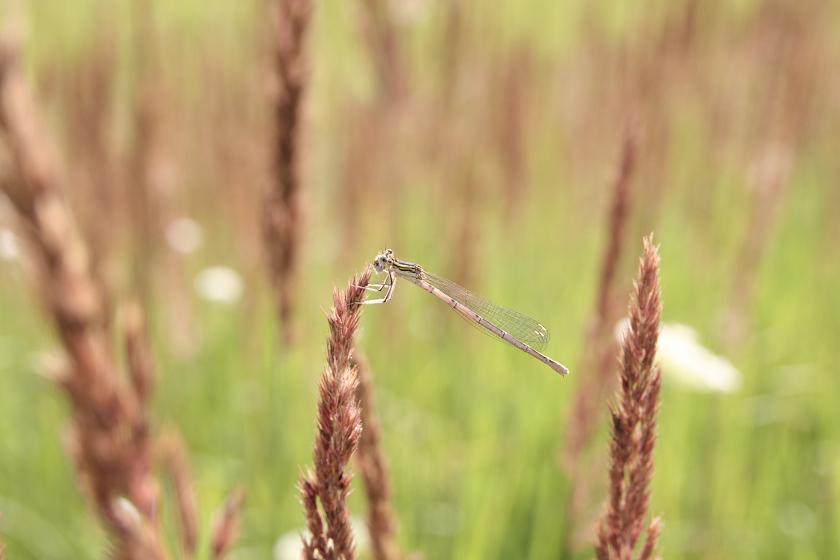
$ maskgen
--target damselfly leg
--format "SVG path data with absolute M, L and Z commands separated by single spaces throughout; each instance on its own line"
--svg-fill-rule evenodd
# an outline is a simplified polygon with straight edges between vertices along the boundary
M 355 303 L 360 305 L 371 304 L 380 304 L 387 303 L 393 296 L 395 281 L 395 275 L 389 272 L 387 278 L 388 281 L 376 284 L 369 284 L 366 286 L 355 286 L 362 288 L 367 291 L 376 292 L 380 292 L 384 289 L 387 290 L 384 297 L 375 299 L 363 300 Z

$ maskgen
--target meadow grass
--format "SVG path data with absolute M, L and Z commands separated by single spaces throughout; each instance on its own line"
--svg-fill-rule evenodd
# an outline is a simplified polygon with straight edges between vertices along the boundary
M 840 555 L 840 419 L 836 375 L 840 321 L 840 245 L 836 242 L 837 172 L 826 135 L 820 128 L 797 160 L 755 278 L 749 335 L 733 347 L 722 328 L 750 204 L 740 160 L 730 153 L 720 155 L 697 101 L 688 96 L 680 100 L 669 138 L 668 179 L 653 219 L 634 224 L 617 282 L 630 290 L 638 238 L 652 228 L 661 244 L 663 320 L 693 325 L 711 349 L 727 355 L 744 375 L 743 386 L 733 394 L 699 393 L 664 377 L 650 512 L 666 520 L 660 542 L 663 556 L 678 558 L 828 558 Z M 491 181 L 477 212 L 477 293 L 538 317 L 553 333 L 548 353 L 569 364 L 573 374 L 562 380 L 523 354 L 477 334 L 427 293 L 402 284 L 391 304 L 364 310 L 358 341 L 374 372 L 383 443 L 389 460 L 402 549 L 421 551 L 427 559 L 591 558 L 591 549 L 572 550 L 564 505 L 570 490 L 560 464 L 568 409 L 584 371 L 576 369 L 595 298 L 611 176 L 620 141 L 605 146 L 584 169 L 568 154 L 575 146 L 575 135 L 544 123 L 530 128 L 528 156 L 528 195 L 515 225 L 505 229 Z M 281 350 L 272 294 L 244 251 L 220 198 L 225 191 L 201 165 L 208 160 L 200 135 L 206 105 L 196 49 L 218 53 L 230 76 L 248 81 L 257 7 L 182 1 L 157 3 L 168 51 L 167 78 L 178 85 L 174 103 L 196 102 L 180 116 L 188 160 L 181 211 L 196 215 L 208 231 L 205 248 L 184 263 L 189 275 L 220 261 L 248 273 L 246 305 L 227 307 L 196 300 L 187 281 L 178 289 L 194 306 L 198 350 L 185 356 L 170 345 L 167 301 L 158 295 L 149 313 L 160 378 L 153 405 L 155 428 L 177 425 L 187 443 L 201 511 L 200 532 L 207 537 L 214 509 L 236 485 L 247 489 L 248 502 L 234 558 L 268 558 L 277 536 L 305 525 L 295 484 L 311 458 L 318 377 L 322 369 L 331 291 L 386 246 L 438 273 L 448 274 L 457 255 L 445 214 L 446 173 L 431 166 L 409 166 L 384 193 L 400 190 L 393 206 L 374 202 L 364 205 L 357 246 L 343 250 L 335 205 L 344 141 L 341 99 L 368 97 L 374 86 L 354 24 L 357 8 L 326 2 L 315 11 L 310 181 L 307 222 L 296 301 L 298 345 Z M 69 408 L 51 383 L 36 374 L 39 354 L 57 346 L 21 263 L 0 261 L 0 534 L 10 558 L 64 559 L 101 557 L 105 537 L 87 509 L 62 443 Z M 469 17 L 468 30 L 491 38 L 476 58 L 523 39 L 537 51 L 560 57 L 583 47 L 582 2 L 562 9 L 550 2 L 532 2 L 527 11 L 507 1 L 498 13 Z M 93 0 L 56 13 L 50 0 L 32 1 L 28 64 L 32 77 L 83 48 L 96 29 Z M 432 9 L 410 35 L 409 48 L 418 75 L 435 76 L 437 62 L 431 54 L 442 14 Z M 656 14 L 628 14 L 614 2 L 600 13 L 615 40 L 629 39 Z M 533 121 L 555 118 L 554 84 L 535 92 Z M 723 23 L 734 28 L 757 10 L 758 2 L 740 2 Z M 116 5 L 114 33 L 128 46 L 125 2 Z M 353 516 L 365 515 L 358 477 L 349 504 Z M 123 74 L 117 120 L 124 121 L 130 82 Z M 606 407 L 596 445 L 607 449 Z M 60 121 L 55 99 L 45 104 L 53 121 Z

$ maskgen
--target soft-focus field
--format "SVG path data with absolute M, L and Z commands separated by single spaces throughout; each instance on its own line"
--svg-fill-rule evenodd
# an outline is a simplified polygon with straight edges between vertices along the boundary
M 595 300 L 610 197 L 627 129 L 638 155 L 629 204 L 629 228 L 616 278 L 624 295 L 630 290 L 643 235 L 653 230 L 661 246 L 664 322 L 692 325 L 703 344 L 732 361 L 742 375 L 740 386 L 728 391 L 700 390 L 665 372 L 651 511 L 664 516 L 663 558 L 832 558 L 840 556 L 840 221 L 840 80 L 840 4 L 815 1 L 669 2 L 500 2 L 402 0 L 391 3 L 400 49 L 401 94 L 390 94 L 378 78 L 364 26 L 364 2 L 316 2 L 305 145 L 305 229 L 298 289 L 296 343 L 283 350 L 262 256 L 259 225 L 268 121 L 264 2 L 159 0 L 148 22 L 155 47 L 137 40 L 138 18 L 131 2 L 29 0 L 24 48 L 30 79 L 70 177 L 90 155 L 75 125 L 97 116 L 80 116 L 80 87 L 98 56 L 108 69 L 107 140 L 116 169 L 129 159 L 141 63 L 152 67 L 165 190 L 154 194 L 154 257 L 132 273 L 132 204 L 118 201 L 122 213 L 106 215 L 67 185 L 80 220 L 110 232 L 108 266 L 118 298 L 145 274 L 160 379 L 154 403 L 154 427 L 178 426 L 187 442 L 206 532 L 213 511 L 233 486 L 244 486 L 248 499 L 242 533 L 232 558 L 271 558 L 277 538 L 304 525 L 295 482 L 311 460 L 317 379 L 324 363 L 325 317 L 333 286 L 341 286 L 385 247 L 544 322 L 553 334 L 547 353 L 570 365 L 573 374 L 563 380 L 527 356 L 477 333 L 424 291 L 401 284 L 392 303 L 363 310 L 361 344 L 373 368 L 403 547 L 433 559 L 590 558 L 591 548 L 570 533 L 569 484 L 562 462 L 569 406 L 586 371 L 579 368 Z M 63 396 L 38 370 L 56 346 L 19 240 L 20 258 L 5 250 L 0 265 L 0 536 L 11 559 L 101 558 L 104 535 L 89 512 L 61 440 L 68 410 Z M 241 297 L 229 303 L 209 301 L 194 289 L 196 274 L 217 264 L 235 269 L 244 281 Z M 194 219 L 204 231 L 201 247 L 187 255 L 171 250 L 163 231 L 180 216 Z M 579 532 L 595 516 L 606 484 L 606 464 L 597 460 L 595 497 L 574 522 Z M 593 451 L 607 456 L 607 410 Z M 15 229 L 14 213 L 0 203 L 0 229 Z M 363 516 L 362 492 L 355 486 L 350 508 Z M 126 183 L 130 171 L 115 171 L 114 185 Z

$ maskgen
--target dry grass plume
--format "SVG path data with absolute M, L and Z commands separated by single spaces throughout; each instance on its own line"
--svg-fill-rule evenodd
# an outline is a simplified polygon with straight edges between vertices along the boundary
M 358 352 L 351 358 L 357 369 L 359 381 L 357 392 L 361 410 L 363 430 L 358 445 L 357 459 L 365 487 L 367 506 L 367 523 L 370 539 L 373 560 L 398 560 L 404 556 L 396 543 L 397 521 L 391 501 L 392 492 L 388 464 L 381 441 L 381 428 L 377 412 L 374 390 L 373 375 L 367 362 Z
M 184 558 L 193 558 L 196 553 L 198 541 L 198 511 L 196 495 L 185 446 L 179 433 L 171 431 L 161 435 L 158 445 L 162 463 L 171 478 L 178 514 L 180 545 L 180 549 Z
M 0 35 L 0 160 L 0 187 L 16 210 L 36 263 L 42 299 L 61 342 L 67 359 L 57 360 L 46 373 L 63 389 L 71 405 L 72 424 L 68 445 L 78 475 L 93 508 L 111 537 L 109 556 L 121 560 L 154 560 L 167 558 L 160 520 L 160 488 L 153 471 L 153 444 L 148 407 L 156 379 L 153 357 L 140 306 L 127 305 L 120 327 L 125 340 L 125 368 L 117 357 L 117 350 L 107 326 L 111 325 L 106 295 L 92 272 L 88 249 L 64 201 L 65 175 L 41 122 L 21 68 L 16 38 L 7 32 Z M 189 485 L 185 469 L 181 468 L 179 485 Z
M 601 262 L 595 312 L 585 342 L 583 371 L 589 372 L 589 376 L 583 376 L 568 421 L 567 465 L 575 465 L 591 439 L 597 424 L 599 406 L 611 386 L 610 374 L 613 354 L 612 329 L 618 318 L 616 310 L 616 272 L 625 243 L 628 211 L 631 194 L 630 190 L 636 158 L 634 141 L 629 135 L 625 140 L 620 163 L 613 189 L 608 220 L 608 240 Z
M 52 372 L 72 404 L 73 426 L 70 444 L 77 470 L 90 494 L 96 510 L 115 538 L 116 555 L 121 558 L 139 558 L 133 551 L 142 549 L 149 558 L 161 558 L 157 525 L 158 485 L 151 473 L 151 446 L 146 403 L 152 380 L 147 357 L 141 355 L 149 350 L 137 329 L 128 328 L 131 387 L 120 379 L 107 331 L 103 295 L 91 272 L 87 250 L 64 204 L 60 190 L 60 169 L 50 143 L 43 132 L 23 76 L 15 40 L 4 35 L 0 56 L 0 133 L 10 161 L 1 185 L 18 213 L 38 263 L 42 295 L 69 360 Z
M 659 280 L 659 254 L 650 237 L 644 239 L 644 249 L 629 311 L 629 329 L 622 343 L 619 374 L 620 387 L 617 404 L 611 409 L 612 435 L 609 476 L 610 486 L 607 507 L 599 521 L 595 545 L 597 557 L 602 560 L 630 560 L 644 528 L 649 502 L 650 486 L 653 474 L 656 421 L 661 383 L 661 375 L 654 363 L 660 326 L 661 308 Z M 661 528 L 661 518 L 655 518 L 648 525 L 645 543 L 637 557 L 641 560 L 648 560 L 654 553 Z
M 287 344 L 294 339 L 293 318 L 294 293 L 302 236 L 302 164 L 303 102 L 308 79 L 308 58 L 305 46 L 313 6 L 309 0 L 274 0 L 271 5 L 271 57 L 275 90 L 272 105 L 274 128 L 271 186 L 266 195 L 263 219 L 264 238 L 272 287 L 275 294 L 283 339 Z
M 210 556 L 211 560 L 220 560 L 225 557 L 238 537 L 241 522 L 242 512 L 245 502 L 245 494 L 243 490 L 237 488 L 228 498 L 217 515 L 211 534 Z
M 334 291 L 333 307 L 328 319 L 330 331 L 327 346 L 327 363 L 320 381 L 318 408 L 318 430 L 313 453 L 315 469 L 302 477 L 300 488 L 310 536 L 304 543 L 304 558 L 312 560 L 352 560 L 355 556 L 355 547 L 347 504 L 351 475 L 346 468 L 359 443 L 362 432 L 362 415 L 357 394 L 359 383 L 358 369 L 352 358 L 354 338 L 359 322 L 361 307 L 358 303 L 365 297 L 364 287 L 369 281 L 372 270 L 368 269 L 357 277 L 353 277 L 344 291 Z

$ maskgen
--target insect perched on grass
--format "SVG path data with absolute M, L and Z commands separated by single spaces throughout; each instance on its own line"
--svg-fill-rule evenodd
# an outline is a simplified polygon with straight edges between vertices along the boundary
M 377 304 L 386 303 L 392 298 L 397 277 L 403 278 L 417 285 L 435 296 L 482 328 L 496 335 L 504 341 L 537 359 L 562 375 L 566 375 L 569 371 L 567 367 L 537 350 L 543 349 L 549 340 L 549 333 L 543 325 L 535 320 L 520 313 L 494 304 L 472 293 L 465 288 L 455 283 L 427 272 L 417 264 L 397 259 L 389 248 L 375 257 L 373 264 L 376 272 L 387 272 L 387 278 L 381 284 L 370 284 L 364 289 L 379 292 L 385 291 L 384 297 L 376 299 L 363 300 L 361 304 Z

